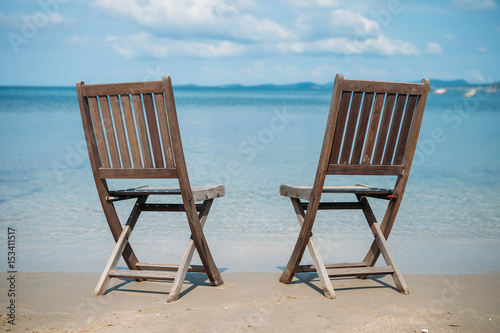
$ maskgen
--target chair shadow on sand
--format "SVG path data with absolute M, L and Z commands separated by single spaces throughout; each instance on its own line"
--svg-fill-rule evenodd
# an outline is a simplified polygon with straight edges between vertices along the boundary
M 340 291 L 356 290 L 371 289 L 377 289 L 386 288 L 391 289 L 397 291 L 396 287 L 381 280 L 385 275 L 371 275 L 364 279 L 359 279 L 355 277 L 348 277 L 336 278 L 331 281 L 338 283 L 335 290 Z M 294 285 L 298 285 L 303 283 L 320 294 L 323 294 L 324 292 L 319 285 L 320 281 L 317 273 L 309 272 L 311 273 L 301 273 L 295 275 L 296 280 L 294 280 L 289 284 Z M 358 280 L 361 282 L 357 285 L 354 285 L 354 283 L 348 286 L 344 286 L 340 283 L 343 281 L 353 281 Z M 278 270 L 284 271 L 285 266 L 277 266 Z M 373 282 L 378 283 L 375 286 Z M 374 281 L 372 282 L 365 282 L 367 281 Z
M 151 281 L 147 284 L 142 284 L 134 279 L 122 278 L 117 278 L 121 282 L 107 289 L 106 294 L 108 294 L 113 291 L 124 292 L 129 292 L 147 294 L 169 295 L 169 286 L 164 286 L 172 283 L 169 281 Z M 183 284 L 188 287 L 179 293 L 179 299 L 185 296 L 198 287 L 207 287 L 212 285 L 208 278 L 205 274 L 193 273 L 187 273 Z M 219 268 L 219 272 L 222 273 L 228 269 L 226 268 Z M 142 285 L 149 289 L 141 289 Z

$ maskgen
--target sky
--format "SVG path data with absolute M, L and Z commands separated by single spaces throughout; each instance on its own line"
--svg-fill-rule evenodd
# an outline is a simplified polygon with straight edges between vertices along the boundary
M 221 85 L 238 83 L 246 85 L 309 82 L 324 84 L 333 81 L 336 73 L 343 73 L 345 78 L 400 81 L 418 81 L 424 78 L 449 80 L 464 79 L 471 83 L 487 83 L 500 80 L 500 15 L 499 0 L 417 0 L 350 1 L 328 0 L 90 0 L 0 0 L 0 85 L 43 86 L 71 86 L 81 79 L 87 83 L 124 82 L 161 79 L 163 75 L 171 75 L 174 84 Z

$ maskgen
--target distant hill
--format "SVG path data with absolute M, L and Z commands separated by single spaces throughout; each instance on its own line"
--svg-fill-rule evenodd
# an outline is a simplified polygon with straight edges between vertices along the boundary
M 333 86 L 333 82 L 325 84 L 319 84 L 311 82 L 301 82 L 299 83 L 287 84 L 283 85 L 269 84 L 253 85 L 247 86 L 240 84 L 232 84 L 212 86 L 201 86 L 193 84 L 185 85 L 180 85 L 176 87 L 183 88 L 210 88 L 233 89 L 242 89 L 240 88 L 249 89 L 322 89 L 327 88 L 331 89 Z
M 200 86 L 193 84 L 176 86 L 182 88 L 208 88 L 231 89 L 332 89 L 333 85 L 333 81 L 325 84 L 319 84 L 312 82 L 298 82 L 300 83 L 286 84 L 282 85 L 272 84 L 250 85 L 248 86 L 240 84 L 232 84 L 212 86 Z M 472 84 L 462 79 L 454 80 L 450 80 L 430 79 L 431 87 L 460 87 L 479 86 L 482 84 Z M 493 84 L 483 84 L 489 86 Z M 495 84 L 500 85 L 500 82 Z

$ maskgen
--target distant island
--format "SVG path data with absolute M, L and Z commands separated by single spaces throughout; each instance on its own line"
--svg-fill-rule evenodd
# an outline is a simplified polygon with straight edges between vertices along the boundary
M 287 84 L 282 85 L 274 84 L 248 85 L 236 84 L 232 84 L 209 86 L 204 86 L 192 84 L 184 85 L 178 85 L 175 87 L 182 88 L 209 88 L 232 89 L 327 89 L 325 88 L 332 89 L 333 85 L 333 82 L 328 83 L 324 84 L 319 84 L 311 82 L 303 82 L 299 83 Z
M 333 81 L 325 84 L 319 84 L 312 82 L 299 82 L 301 83 L 285 84 L 281 85 L 277 84 L 246 85 L 238 84 L 233 84 L 209 86 L 202 86 L 193 84 L 183 85 L 177 85 L 178 88 L 208 88 L 231 89 L 332 89 L 333 85 Z M 500 82 L 484 84 L 474 84 L 462 79 L 454 80 L 450 80 L 430 79 L 431 87 L 467 87 L 490 86 L 496 85 L 500 87 Z
M 326 89 L 331 90 L 333 86 L 333 81 L 324 84 L 320 84 L 312 82 L 303 82 L 287 84 L 266 84 L 252 85 L 234 84 L 212 85 L 182 84 L 174 85 L 175 88 L 188 89 L 253 89 L 266 90 L 279 89 L 316 90 Z M 463 79 L 451 80 L 430 79 L 431 88 L 449 88 L 451 89 L 456 88 L 460 89 L 467 88 L 475 88 L 482 87 L 487 88 L 495 85 L 500 87 L 500 81 L 492 83 L 480 84 L 482 83 L 470 83 Z M 74 86 L 42 85 L 0 85 L 0 88 L 25 87 L 26 88 L 65 88 L 74 89 Z M 421 81 L 413 81 L 412 82 L 418 83 Z

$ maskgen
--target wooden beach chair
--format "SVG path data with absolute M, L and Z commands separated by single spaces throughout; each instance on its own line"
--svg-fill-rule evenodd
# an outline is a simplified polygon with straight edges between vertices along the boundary
M 429 88 L 429 80 L 425 79 L 420 83 L 405 83 L 351 80 L 344 79 L 339 73 L 335 80 L 327 125 L 314 184 L 313 187 L 281 185 L 279 194 L 290 198 L 301 227 L 300 233 L 290 259 L 280 278 L 281 283 L 290 283 L 297 272 L 317 272 L 326 297 L 334 299 L 335 295 L 330 278 L 351 276 L 364 277 L 368 275 L 392 275 L 397 288 L 401 293 L 408 294 L 409 290 L 396 264 L 389 248 L 387 242 L 403 197 L 416 147 Z M 339 209 L 361 209 L 375 238 L 363 262 L 331 264 L 324 264 L 312 233 L 313 226 L 318 210 L 336 210 Z M 395 185 L 392 189 L 375 188 L 364 185 L 344 186 L 324 186 L 326 175 L 347 175 L 396 176 Z M 385 215 L 380 226 L 377 221 L 369 203 L 368 198 L 389 200 Z M 353 193 L 357 200 L 350 202 L 321 201 L 323 193 Z M 314 265 L 299 265 L 307 245 Z M 380 254 L 384 257 L 387 266 L 374 267 Z
M 221 285 L 223 281 L 213 259 L 202 229 L 209 213 L 214 198 L 225 196 L 225 188 L 221 185 L 213 187 L 192 188 L 187 173 L 170 77 L 164 77 L 162 81 L 86 85 L 79 81 L 76 86 L 89 156 L 97 190 L 108 225 L 116 242 L 114 249 L 95 290 L 94 295 L 103 295 L 111 278 L 127 278 L 139 280 L 168 280 L 173 281 L 167 302 L 175 301 L 178 297 L 187 272 L 195 272 L 206 273 L 213 286 Z M 128 240 L 142 211 L 185 212 L 191 233 L 187 248 L 179 265 L 155 264 L 139 262 Z M 144 186 L 121 190 L 109 190 L 107 179 L 178 179 L 178 187 L 154 187 Z M 135 201 L 127 221 L 123 227 L 115 209 L 114 201 L 134 199 Z M 177 197 L 177 203 L 151 203 L 147 201 L 150 196 L 158 196 Z M 203 265 L 189 265 L 196 248 Z M 129 269 L 115 269 L 121 256 Z

